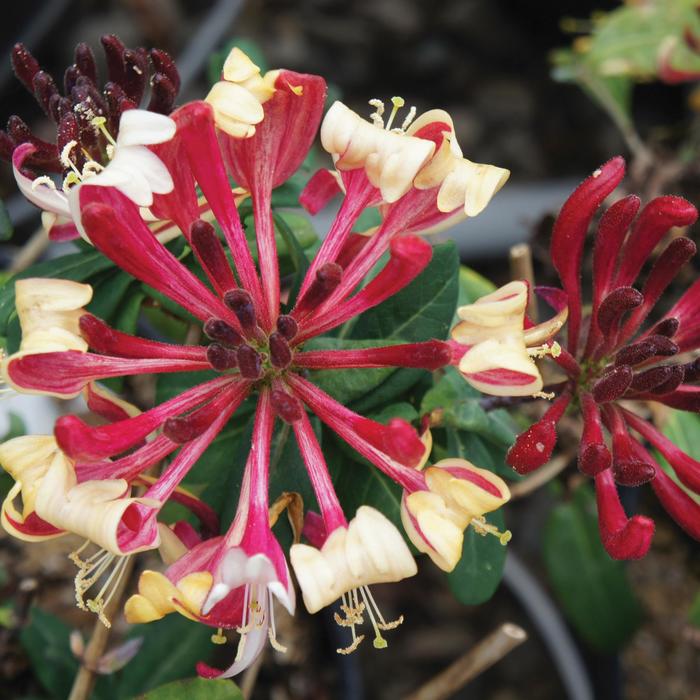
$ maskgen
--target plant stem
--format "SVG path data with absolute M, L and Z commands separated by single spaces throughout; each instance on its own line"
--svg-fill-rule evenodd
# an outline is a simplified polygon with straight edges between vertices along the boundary
M 520 627 L 511 623 L 504 623 L 427 683 L 405 698 L 405 700 L 446 700 L 476 677 L 502 659 L 512 650 L 527 640 L 527 633 Z
M 533 323 L 537 323 L 538 312 L 536 300 L 533 293 L 535 282 L 532 253 L 531 246 L 527 243 L 521 243 L 515 245 L 510 248 L 509 253 L 510 275 L 512 280 L 525 280 L 528 284 L 528 300 L 527 311 L 529 316 Z

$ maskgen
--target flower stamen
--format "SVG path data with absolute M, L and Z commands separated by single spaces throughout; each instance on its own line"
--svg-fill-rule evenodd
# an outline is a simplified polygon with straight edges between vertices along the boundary
M 74 581 L 77 606 L 82 610 L 93 612 L 107 628 L 111 628 L 111 623 L 104 613 L 119 586 L 127 568 L 128 556 L 117 556 L 105 550 L 100 549 L 85 560 L 81 559 L 79 555 L 91 542 L 87 540 L 81 547 L 69 554 L 69 558 L 79 569 Z M 104 575 L 113 566 L 99 592 L 92 598 L 85 600 L 85 595 Z
M 470 524 L 476 533 L 480 535 L 485 536 L 490 534 L 496 536 L 499 540 L 500 544 L 504 546 L 512 539 L 512 534 L 509 529 L 502 532 L 495 526 L 486 522 L 485 516 L 478 516 L 471 519 Z

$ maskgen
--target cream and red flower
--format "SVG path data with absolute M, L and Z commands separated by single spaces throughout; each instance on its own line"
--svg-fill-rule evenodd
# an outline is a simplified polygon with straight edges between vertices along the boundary
M 684 235 L 674 236 L 655 259 L 652 254 L 674 226 L 680 232 L 697 221 L 697 209 L 681 197 L 665 196 L 652 200 L 639 212 L 640 200 L 633 194 L 610 205 L 599 221 L 593 252 L 592 306 L 584 318 L 581 271 L 585 238 L 596 210 L 621 182 L 625 168 L 622 157 L 607 162 L 577 188 L 562 208 L 552 233 L 551 256 L 566 295 L 569 311 L 566 348 L 552 356 L 566 376 L 556 388 L 558 395 L 540 420 L 519 436 L 506 460 L 521 474 L 535 470 L 549 460 L 556 442 L 556 425 L 568 409 L 580 411 L 583 427 L 578 458 L 579 470 L 595 479 L 601 539 L 609 554 L 616 559 L 640 558 L 648 551 L 654 530 L 653 520 L 644 516 L 626 517 L 618 496 L 617 485 L 636 486 L 649 482 L 667 512 L 692 536 L 700 539 L 700 506 L 693 495 L 700 493 L 700 465 L 665 438 L 658 429 L 632 411 L 638 402 L 649 401 L 688 411 L 700 411 L 700 367 L 696 359 L 683 355 L 700 349 L 700 326 L 695 312 L 700 295 L 700 283 L 696 282 L 655 323 L 646 323 L 656 303 L 680 270 L 696 252 L 696 245 Z M 669 476 L 642 445 L 646 440 L 669 461 L 675 477 Z M 654 262 L 639 289 L 632 287 L 650 257 Z
M 272 597 L 293 610 L 293 591 L 284 555 L 268 522 L 271 433 L 276 419 L 291 423 L 322 513 L 309 517 L 305 531 L 312 546 L 297 544 L 291 557 L 307 604 L 313 610 L 344 597 L 342 625 L 352 627 L 351 650 L 360 642 L 354 628 L 368 616 L 375 630 L 375 645 L 385 644 L 379 631 L 393 626 L 382 618 L 366 586 L 383 581 L 396 581 L 415 573 L 415 563 L 397 530 L 377 511 L 364 507 L 347 523 L 307 414 L 307 408 L 364 457 L 403 487 L 407 496 L 424 491 L 437 494 L 466 527 L 508 496 L 501 481 L 478 476 L 476 468 L 451 465 L 446 487 L 440 465 L 422 471 L 430 449 L 429 434 L 420 435 L 410 423 L 397 418 L 384 425 L 345 408 L 306 377 L 308 370 L 384 367 L 439 368 L 453 362 L 453 347 L 443 340 L 346 350 L 305 350 L 303 344 L 386 300 L 414 280 L 430 263 L 432 246 L 408 231 L 413 223 L 450 216 L 437 205 L 441 189 L 455 169 L 447 166 L 422 190 L 413 181 L 434 152 L 436 141 L 422 137 L 422 129 L 440 130 L 432 121 L 411 137 L 368 125 L 352 127 L 372 146 L 346 144 L 335 165 L 356 146 L 352 170 L 345 171 L 346 199 L 287 314 L 280 309 L 280 283 L 271 204 L 271 191 L 296 171 L 310 147 L 321 119 L 326 87 L 321 78 L 282 70 L 262 75 L 243 55 L 234 52 L 225 66 L 221 85 L 205 101 L 189 103 L 169 115 L 176 128 L 173 138 L 151 146 L 172 181 L 172 191 L 153 193 L 151 210 L 156 217 L 177 222 L 205 276 L 205 283 L 155 238 L 129 188 L 107 171 L 82 182 L 71 191 L 81 226 L 94 246 L 123 270 L 180 305 L 202 324 L 205 341 L 199 345 L 180 345 L 140 338 L 113 329 L 83 309 L 91 294 L 89 287 L 70 282 L 34 280 L 17 288 L 24 341 L 18 352 L 3 361 L 3 374 L 14 389 L 68 398 L 86 390 L 90 407 L 108 409 L 110 424 L 93 426 L 70 414 L 57 420 L 54 434 L 62 469 L 47 470 L 42 481 L 56 485 L 52 493 L 33 502 L 49 527 L 80 532 L 118 557 L 164 544 L 171 563 L 164 576 L 149 571 L 126 609 L 131 620 L 155 619 L 175 609 L 213 626 L 240 630 L 238 658 L 224 673 L 202 666 L 199 671 L 207 676 L 236 674 L 254 659 L 268 635 L 276 645 L 272 616 Z M 225 536 L 199 542 L 186 527 L 164 528 L 157 518 L 168 499 L 189 500 L 177 487 L 246 397 L 258 395 L 254 436 L 236 518 Z M 121 375 L 214 371 L 217 375 L 142 413 L 129 414 L 98 394 L 94 382 Z M 352 225 L 366 205 L 386 200 L 384 222 L 359 255 L 349 255 Z M 240 220 L 229 176 L 251 193 L 258 257 L 257 267 Z M 211 224 L 201 219 L 195 182 L 220 227 L 222 239 Z M 437 551 L 436 534 L 427 527 L 419 546 Z M 389 259 L 365 287 L 357 286 L 387 252 Z M 84 561 L 85 571 L 104 571 L 106 558 Z M 160 475 L 152 478 L 144 472 L 174 454 Z M 187 502 L 204 522 L 208 515 L 192 498 Z M 313 572 L 323 571 L 327 585 L 321 590 Z M 465 478 L 473 492 L 471 501 L 462 492 Z M 453 545 L 445 560 L 452 561 L 460 548 Z M 239 99 L 246 108 L 236 112 L 230 103 Z M 455 481 L 458 496 L 447 496 Z

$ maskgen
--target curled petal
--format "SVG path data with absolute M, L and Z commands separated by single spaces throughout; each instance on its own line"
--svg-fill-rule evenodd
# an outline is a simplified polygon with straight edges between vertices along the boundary
M 399 581 L 416 573 L 417 569 L 414 559 L 400 534 L 393 524 L 377 510 L 368 506 L 361 506 L 347 528 L 340 527 L 330 534 L 320 550 L 305 544 L 294 544 L 290 551 L 291 562 L 301 588 L 306 609 L 312 614 L 335 601 L 344 594 L 356 588 L 373 584 Z
M 645 556 L 650 546 L 654 531 L 654 524 L 652 520 L 643 516 L 636 515 L 628 519 L 621 505 L 613 477 L 609 469 L 598 473 L 595 477 L 596 496 L 598 508 L 599 529 L 602 543 L 608 553 L 612 558 L 620 560 L 639 559 Z
M 615 188 L 624 177 L 625 163 L 620 156 L 609 161 L 596 171 L 580 185 L 564 204 L 553 229 L 551 244 L 551 255 L 553 263 L 558 272 L 569 301 L 568 347 L 573 351 L 577 348 L 581 322 L 581 301 L 580 272 L 584 241 L 592 218 L 596 210 L 604 200 Z

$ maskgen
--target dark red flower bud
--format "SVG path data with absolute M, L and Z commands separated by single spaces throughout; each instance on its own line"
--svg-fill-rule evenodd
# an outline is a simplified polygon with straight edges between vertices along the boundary
M 321 266 L 316 273 L 316 278 L 311 284 L 302 298 L 297 304 L 294 312 L 297 316 L 310 310 L 322 303 L 337 288 L 342 278 L 342 268 L 336 263 L 329 262 Z
M 275 412 L 281 419 L 290 424 L 300 420 L 303 414 L 303 407 L 296 397 L 280 389 L 274 389 L 271 393 L 270 399 L 272 407 Z
M 52 77 L 46 71 L 40 71 L 35 74 L 32 82 L 34 94 L 39 104 L 45 112 L 47 116 L 51 117 L 49 106 L 49 101 L 52 96 L 59 93 Z
M 236 350 L 224 346 L 218 343 L 212 343 L 207 348 L 206 355 L 207 359 L 214 369 L 218 371 L 225 371 L 234 368 L 238 365 L 238 359 Z
M 654 465 L 640 458 L 636 448 L 636 441 L 631 437 L 623 425 L 613 432 L 613 461 L 612 470 L 617 483 L 626 486 L 638 486 L 648 482 L 654 478 L 656 471 Z
M 251 332 L 256 328 L 257 324 L 256 314 L 252 299 L 249 293 L 241 288 L 227 291 L 224 295 L 224 301 L 229 308 L 234 312 L 245 332 Z
M 599 406 L 590 393 L 581 393 L 581 405 L 583 417 L 583 427 L 578 458 L 578 466 L 581 472 L 591 476 L 598 474 L 611 466 L 612 458 L 609 450 L 604 440 Z
M 177 94 L 177 91 L 168 77 L 161 73 L 158 73 L 153 76 L 151 83 L 151 94 L 147 109 L 154 112 L 167 115 L 172 111 Z
M 526 474 L 537 469 L 550 460 L 556 441 L 556 424 L 550 420 L 540 420 L 518 436 L 506 455 L 506 462 L 521 474 Z
M 676 318 L 667 318 L 658 323 L 651 331 L 652 335 L 666 336 L 670 338 L 674 336 L 678 329 L 680 324 L 679 320 Z
M 282 336 L 288 340 L 292 340 L 296 335 L 298 331 L 298 325 L 296 321 L 292 316 L 286 315 L 280 315 L 277 320 L 277 329 Z
M 612 463 L 612 457 L 608 448 L 604 443 L 592 443 L 588 445 L 582 445 L 578 457 L 578 467 L 581 472 L 589 476 L 593 476 L 609 468 Z
M 673 368 L 669 366 L 658 366 L 639 373 L 634 375 L 631 385 L 631 389 L 641 392 L 649 391 L 666 383 L 671 376 Z
M 655 386 L 651 391 L 655 394 L 662 395 L 670 393 L 676 390 L 685 380 L 685 372 L 684 365 L 675 365 L 668 368 L 670 371 L 666 381 L 661 384 Z
M 262 376 L 263 372 L 261 355 L 255 349 L 245 343 L 239 347 L 237 351 L 238 364 L 241 374 L 244 378 L 253 380 L 258 379 Z
M 76 85 L 78 79 L 81 75 L 79 68 L 74 64 L 66 69 L 64 73 L 64 93 L 69 96 Z
M 700 378 L 700 356 L 693 361 L 683 365 L 684 371 L 684 381 L 690 383 L 698 381 Z
M 174 88 L 176 95 L 180 89 L 180 78 L 178 70 L 174 60 L 167 52 L 160 49 L 151 49 L 149 54 L 156 73 L 163 74 L 170 82 Z
M 269 338 L 270 360 L 274 367 L 281 368 L 286 368 L 291 363 L 292 353 L 286 340 L 280 332 L 273 332 Z
M 221 319 L 211 318 L 206 321 L 203 328 L 205 334 L 212 339 L 233 347 L 240 345 L 244 341 L 239 333 L 230 325 Z
M 672 356 L 678 353 L 679 347 L 669 338 L 662 335 L 653 335 L 636 343 L 624 347 L 615 354 L 615 365 L 636 365 L 657 356 Z
M 81 74 L 90 80 L 93 84 L 97 85 L 97 70 L 95 58 L 92 50 L 88 44 L 81 42 L 76 46 L 74 56 L 75 64 Z
M 123 53 L 124 67 L 124 80 L 122 85 L 129 99 L 138 105 L 142 99 L 148 79 L 148 63 L 144 55 L 137 50 L 127 49 Z
M 601 332 L 606 337 L 616 331 L 624 314 L 640 305 L 643 301 L 643 295 L 637 290 L 631 287 L 620 287 L 613 291 L 604 298 L 598 310 L 597 321 Z
M 22 82 L 26 89 L 34 94 L 33 81 L 34 77 L 40 69 L 40 65 L 27 48 L 21 42 L 14 45 L 11 54 L 11 61 L 13 70 L 18 79 Z
M 102 44 L 106 58 L 109 80 L 120 85 L 124 82 L 125 77 L 124 54 L 126 49 L 124 45 L 116 35 L 103 35 L 100 40 Z
M 630 386 L 633 379 L 633 369 L 627 365 L 621 365 L 610 370 L 599 379 L 592 387 L 592 393 L 593 397 L 597 403 L 604 403 L 614 401 L 622 396 Z
M 166 420 L 163 425 L 163 434 L 175 443 L 182 444 L 193 440 L 200 436 L 210 425 L 214 417 L 206 405 L 186 416 L 171 417 Z

